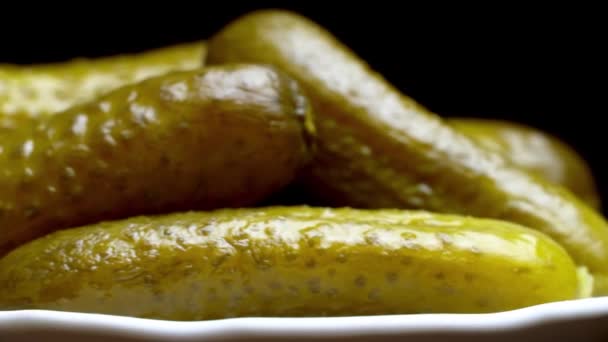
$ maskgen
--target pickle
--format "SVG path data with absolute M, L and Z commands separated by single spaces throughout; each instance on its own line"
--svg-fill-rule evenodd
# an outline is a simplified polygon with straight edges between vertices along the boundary
M 139 53 L 97 58 L 79 58 L 64 62 L 30 65 L 0 64 L 0 118 L 4 115 L 33 117 L 63 111 L 74 105 L 84 103 L 119 87 L 173 71 L 183 71 L 196 69 L 202 66 L 206 52 L 205 41 L 197 41 L 159 48 Z
M 140 216 L 59 231 L 31 242 L 11 252 L 0 261 L 0 309 L 40 309 L 96 313 L 171 320 L 199 320 L 254 316 L 331 316 L 422 313 L 475 313 L 503 311 L 549 302 L 581 298 L 577 269 L 572 259 L 561 246 L 542 233 L 508 222 L 418 211 L 377 210 L 296 206 L 290 207 L 275 206 L 262 208 L 222 209 L 204 212 L 191 211 L 154 216 Z
M 170 73 L 117 89 L 98 99 L 53 115 L 32 120 L 30 125 L 17 127 L 0 135 L 0 255 L 21 243 L 55 230 L 92 223 L 100 220 L 173 211 L 252 205 L 289 183 L 299 168 L 310 159 L 310 135 L 313 128 L 310 121 L 310 106 L 294 81 L 272 67 L 249 65 L 236 65 Z
M 513 222 L 542 231 L 562 244 L 581 266 L 586 266 L 596 277 L 597 294 L 608 293 L 608 224 L 602 216 L 579 199 L 567 189 L 513 167 L 499 154 L 485 149 L 474 141 L 450 126 L 437 115 L 399 91 L 328 32 L 310 20 L 291 12 L 279 10 L 262 10 L 240 17 L 217 32 L 208 42 L 207 64 L 219 64 L 240 62 L 270 64 L 279 68 L 300 82 L 315 109 L 315 124 L 318 144 L 314 160 L 302 173 L 301 180 L 316 196 L 325 200 L 331 206 L 349 206 L 363 208 L 407 208 L 499 219 Z
M 562 185 L 570 190 L 589 205 L 597 210 L 602 209 L 599 195 L 593 175 L 589 166 L 583 157 L 578 154 L 576 150 L 552 135 L 523 124 L 501 120 L 493 119 L 465 118 L 449 118 L 448 123 L 486 148 L 502 154 L 506 159 L 517 167 L 542 177 L 554 183 Z

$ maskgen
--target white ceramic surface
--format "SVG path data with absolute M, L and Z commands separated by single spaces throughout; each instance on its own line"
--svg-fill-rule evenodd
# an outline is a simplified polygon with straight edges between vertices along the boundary
M 608 341 L 608 297 L 545 304 L 512 311 L 490 314 L 438 314 L 321 318 L 242 318 L 197 322 L 179 322 L 150 320 L 115 316 L 47 311 L 10 311 L 0 312 L 0 342 L 25 341 L 63 342 L 80 341 L 281 341 L 285 340 L 344 341 L 406 341 L 410 342 L 449 341 L 490 341 L 494 342 L 511 341 L 570 341 L 583 342 Z

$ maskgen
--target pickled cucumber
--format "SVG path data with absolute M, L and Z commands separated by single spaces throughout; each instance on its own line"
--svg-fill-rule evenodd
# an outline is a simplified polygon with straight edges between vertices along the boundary
M 364 208 L 407 208 L 501 219 L 537 229 L 547 234 L 565 246 L 578 263 L 589 268 L 596 278 L 597 294 L 608 293 L 608 224 L 603 217 L 566 189 L 512 167 L 498 154 L 487 150 L 443 121 L 440 117 L 400 92 L 333 36 L 315 23 L 297 14 L 280 10 L 261 10 L 241 17 L 220 30 L 208 42 L 207 63 L 216 64 L 241 62 L 274 64 L 299 81 L 316 109 L 315 124 L 319 136 L 316 157 L 301 179 L 310 190 L 333 206 L 350 206 Z
M 552 182 L 565 186 L 589 205 L 597 210 L 601 209 L 601 203 L 593 175 L 587 162 L 572 148 L 557 138 L 544 132 L 522 124 L 503 120 L 470 118 L 449 118 L 448 123 L 480 144 L 488 149 L 498 152 L 517 167 L 545 178 Z
M 169 73 L 117 89 L 95 100 L 56 114 L 30 121 L 31 125 L 21 126 L 0 134 L 0 254 L 20 244 L 51 231 L 95 222 L 99 220 L 173 211 L 252 205 L 290 182 L 299 168 L 310 159 L 312 125 L 310 121 L 310 106 L 294 81 L 272 67 L 249 65 L 235 65 Z
M 424 313 L 470 313 L 503 311 L 547 302 L 580 298 L 579 280 L 574 262 L 561 246 L 542 233 L 507 222 L 417 211 L 372 210 L 297 206 L 250 209 L 225 209 L 203 212 L 186 212 L 155 216 L 140 216 L 55 232 L 18 248 L 0 260 L 0 309 L 45 309 L 109 314 L 171 320 L 199 320 L 249 316 L 325 316 Z
M 0 118 L 4 115 L 33 117 L 67 110 L 69 107 L 89 101 L 118 87 L 170 72 L 192 70 L 202 66 L 206 52 L 205 41 L 197 41 L 170 46 L 137 53 L 98 58 L 79 58 L 64 62 L 32 65 L 0 64 Z M 0 127 L 4 123 L 0 120 Z M 10 122 L 18 120 L 14 118 Z

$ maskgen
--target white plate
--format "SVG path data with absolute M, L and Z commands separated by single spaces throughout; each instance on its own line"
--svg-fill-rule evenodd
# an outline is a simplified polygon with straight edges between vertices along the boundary
M 0 342 L 21 341 L 67 342 L 76 341 L 248 341 L 310 340 L 319 341 L 398 341 L 406 340 L 410 342 L 429 341 L 490 341 L 494 342 L 509 341 L 523 342 L 528 341 L 608 341 L 608 297 L 545 304 L 512 311 L 489 314 L 429 314 L 325 318 L 241 318 L 196 322 L 179 322 L 152 320 L 103 315 L 46 311 L 10 311 L 0 312 Z

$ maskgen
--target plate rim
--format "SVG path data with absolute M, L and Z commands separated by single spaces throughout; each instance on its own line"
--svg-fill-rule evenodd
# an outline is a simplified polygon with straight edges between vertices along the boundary
M 377 335 L 396 335 L 419 334 L 431 331 L 436 332 L 458 332 L 493 333 L 500 331 L 522 329 L 544 324 L 565 321 L 594 319 L 600 317 L 608 317 L 608 297 L 594 297 L 541 304 L 518 309 L 494 313 L 472 314 L 418 314 L 328 317 L 253 317 L 231 318 L 203 321 L 169 321 L 102 314 L 44 310 L 24 310 L 0 311 L 0 333 L 18 329 L 49 329 L 76 332 L 99 333 L 106 334 L 110 331 L 114 337 L 140 337 L 153 339 L 164 339 L 168 338 L 181 340 L 195 337 L 200 338 L 254 336 L 275 337 L 303 337 L 314 338 Z

